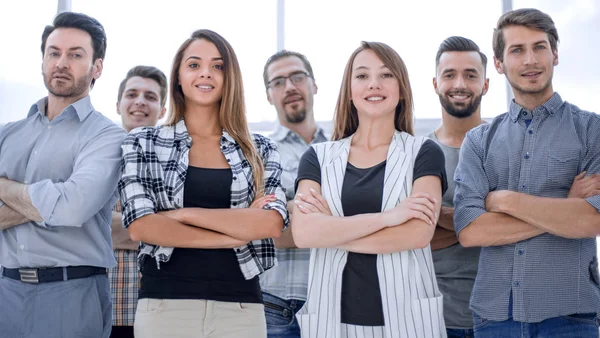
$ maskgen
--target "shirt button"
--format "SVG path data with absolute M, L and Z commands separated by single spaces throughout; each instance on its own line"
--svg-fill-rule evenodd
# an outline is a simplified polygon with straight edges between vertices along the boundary
M 520 187 L 524 190 L 526 187 L 526 185 L 524 184 Z
M 521 255 L 525 254 L 524 253 L 524 250 L 520 249 L 519 251 L 518 249 L 518 254 Z
M 46 127 L 49 129 L 50 129 L 53 127 L 51 126 Z
M 20 249 L 23 250 L 25 248 L 24 245 L 20 245 Z
M 520 282 L 516 281 L 515 283 L 514 281 L 514 286 L 516 287 L 520 287 Z
M 233 207 L 234 206 L 237 206 L 237 202 L 232 202 Z
M 525 159 L 529 159 L 530 157 L 529 152 L 527 152 L 524 156 Z
M 237 180 L 237 177 L 233 176 L 233 178 L 232 178 L 234 181 Z
M 27 184 L 29 183 L 28 180 L 23 180 L 25 181 L 22 183 Z
M 525 111 L 523 111 L 522 114 L 523 116 L 527 116 L 529 114 Z
M 236 252 L 239 253 L 242 251 L 240 249 L 236 249 Z
M 228 164 L 230 161 L 230 159 L 227 159 Z
M 38 153 L 37 149 L 35 152 L 34 150 L 34 154 L 37 154 Z
M 530 134 L 533 134 L 533 131 L 532 130 L 528 130 L 529 135 Z

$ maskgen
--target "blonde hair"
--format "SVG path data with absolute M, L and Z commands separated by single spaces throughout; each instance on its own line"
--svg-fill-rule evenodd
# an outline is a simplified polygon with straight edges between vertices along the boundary
M 365 50 L 372 50 L 383 63 L 392 73 L 399 83 L 399 95 L 400 99 L 396 108 L 394 122 L 396 130 L 406 132 L 413 135 L 413 98 L 406 65 L 396 51 L 384 43 L 376 42 L 367 42 L 363 41 L 360 46 L 353 52 L 348 61 L 345 69 L 341 86 L 334 114 L 334 127 L 333 140 L 339 140 L 347 137 L 356 132 L 359 122 L 357 111 L 352 101 L 351 89 L 352 69 L 355 58 L 361 52 Z
M 242 75 L 236 55 L 230 44 L 221 36 L 215 32 L 205 29 L 195 31 L 180 47 L 173 60 L 170 82 L 170 105 L 167 125 L 176 125 L 185 115 L 185 97 L 179 82 L 179 71 L 184 53 L 191 43 L 196 40 L 204 39 L 214 44 L 221 55 L 224 66 L 224 79 L 222 96 L 219 111 L 219 120 L 222 127 L 239 145 L 245 158 L 252 169 L 254 187 L 249 187 L 251 197 L 254 190 L 255 196 L 259 196 L 263 190 L 263 183 L 264 169 L 261 157 L 256 148 L 248 128 L 246 113 Z

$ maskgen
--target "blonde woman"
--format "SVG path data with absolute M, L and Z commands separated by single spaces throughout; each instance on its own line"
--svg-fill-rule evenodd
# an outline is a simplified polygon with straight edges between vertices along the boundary
M 170 114 L 166 126 L 133 130 L 123 144 L 122 176 L 119 186 L 123 208 L 123 223 L 133 239 L 143 242 L 139 260 L 142 277 L 134 328 L 136 337 L 266 337 L 266 326 L 258 275 L 274 265 L 275 258 L 272 237 L 278 237 L 287 224 L 286 199 L 280 182 L 281 166 L 275 145 L 267 138 L 249 133 L 246 120 L 241 73 L 235 53 L 227 41 L 216 33 L 208 30 L 199 30 L 183 43 L 174 58 L 170 84 Z M 255 208 L 248 208 L 253 200 Z
M 398 54 L 386 44 L 364 41 L 347 63 L 336 109 L 333 142 L 314 145 L 303 156 L 299 165 L 297 195 L 292 230 L 297 246 L 311 248 L 308 300 L 298 315 L 303 337 L 421 337 L 445 337 L 442 298 L 437 286 L 429 245 L 439 213 L 442 193 L 446 188 L 443 152 L 433 141 L 412 135 L 412 95 L 406 67 Z

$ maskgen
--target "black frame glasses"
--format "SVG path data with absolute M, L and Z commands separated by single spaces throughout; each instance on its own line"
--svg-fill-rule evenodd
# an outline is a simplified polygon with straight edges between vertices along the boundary
M 268 87 L 276 90 L 284 88 L 288 78 L 293 85 L 297 85 L 301 84 L 305 82 L 307 78 L 311 77 L 309 73 L 301 71 L 291 73 L 287 76 L 283 76 L 277 77 L 269 81 L 267 84 Z

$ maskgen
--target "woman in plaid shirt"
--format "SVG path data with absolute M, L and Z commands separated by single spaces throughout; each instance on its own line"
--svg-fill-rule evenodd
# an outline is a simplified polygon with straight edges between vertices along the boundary
M 288 223 L 284 192 L 280 183 L 281 168 L 275 144 L 263 136 L 249 134 L 246 120 L 241 73 L 235 53 L 227 41 L 213 31 L 199 30 L 183 43 L 174 58 L 170 84 L 170 115 L 166 126 L 136 129 L 129 134 L 123 144 L 122 176 L 119 187 L 123 209 L 123 224 L 129 231 L 131 238 L 143 242 L 138 262 L 142 276 L 134 327 L 136 337 L 266 337 L 266 327 L 258 275 L 275 265 L 275 258 L 272 237 L 278 237 Z

